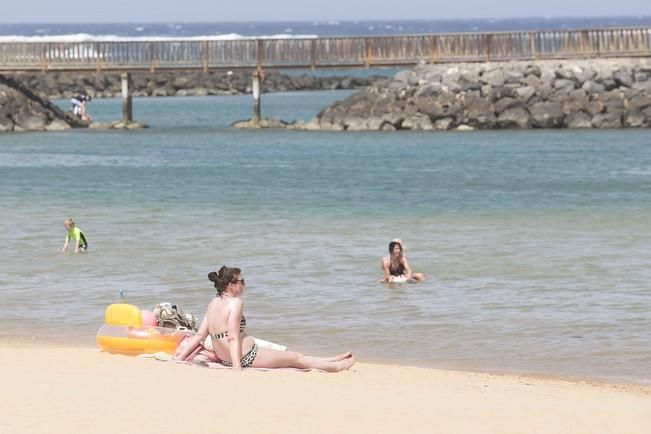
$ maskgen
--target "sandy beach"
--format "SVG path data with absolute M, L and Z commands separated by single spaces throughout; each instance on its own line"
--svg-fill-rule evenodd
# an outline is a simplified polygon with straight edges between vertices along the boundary
M 350 371 L 334 374 L 316 372 L 254 371 L 235 372 L 224 369 L 211 369 L 101 353 L 96 348 L 54 346 L 29 343 L 3 342 L 0 346 L 0 380 L 4 386 L 0 398 L 0 419 L 5 433 L 131 433 L 274 433 L 360 433 L 556 433 L 648 433 L 651 426 L 651 387 L 615 385 L 515 376 L 508 376 L 361 363 L 357 363 Z

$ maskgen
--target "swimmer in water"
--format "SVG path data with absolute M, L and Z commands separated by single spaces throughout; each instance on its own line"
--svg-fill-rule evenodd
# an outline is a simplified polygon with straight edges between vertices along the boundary
M 390 255 L 382 258 L 381 265 L 384 275 L 382 282 L 421 282 L 425 280 L 424 274 L 420 273 L 413 273 L 410 267 L 407 259 L 403 251 L 403 242 L 399 239 L 394 239 L 389 244 L 389 251 Z

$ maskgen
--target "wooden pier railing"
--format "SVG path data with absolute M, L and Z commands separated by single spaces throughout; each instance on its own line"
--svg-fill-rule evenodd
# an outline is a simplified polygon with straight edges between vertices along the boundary
M 558 59 L 596 57 L 651 56 L 651 28 L 609 28 L 611 29 L 485 33 L 432 34 L 377 37 L 338 37 L 303 39 L 184 40 L 73 42 L 14 42 L 0 43 L 0 71 L 96 70 L 107 71 L 214 69 L 370 67 L 413 65 L 421 61 L 434 62 L 471 62 L 540 59 Z

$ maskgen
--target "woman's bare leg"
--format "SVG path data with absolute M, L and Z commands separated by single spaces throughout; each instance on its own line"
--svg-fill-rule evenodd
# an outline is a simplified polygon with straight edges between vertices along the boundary
M 356 362 L 352 355 L 341 360 L 331 360 L 309 356 L 290 351 L 278 351 L 266 348 L 258 348 L 257 355 L 253 363 L 253 367 L 260 368 L 288 368 L 311 369 L 317 369 L 329 372 L 336 372 L 350 368 Z M 332 359 L 342 356 L 340 355 Z
M 412 279 L 416 281 L 421 282 L 425 280 L 425 277 L 423 273 L 413 273 L 412 275 Z
M 352 351 L 347 351 L 347 352 L 339 354 L 339 355 L 329 358 L 324 358 L 324 360 L 331 361 L 338 361 L 346 359 L 352 357 Z

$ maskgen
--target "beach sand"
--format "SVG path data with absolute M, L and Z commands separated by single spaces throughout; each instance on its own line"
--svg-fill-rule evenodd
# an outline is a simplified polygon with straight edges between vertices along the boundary
M 580 382 L 519 376 L 510 376 L 358 363 L 350 371 L 334 374 L 286 371 L 233 371 L 225 369 L 211 369 L 103 353 L 93 348 L 41 345 L 34 343 L 0 342 L 0 423 L 3 433 L 374 433 L 555 433 L 628 433 L 651 433 L 651 387 Z

